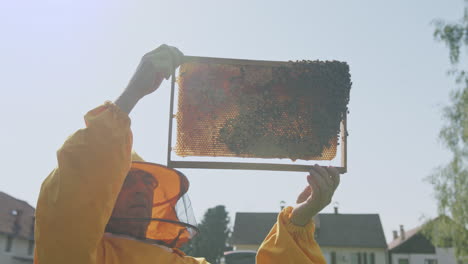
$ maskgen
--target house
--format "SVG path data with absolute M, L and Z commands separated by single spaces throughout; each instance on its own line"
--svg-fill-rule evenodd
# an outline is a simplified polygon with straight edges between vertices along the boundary
M 417 227 L 407 231 L 404 230 L 404 226 L 400 225 L 400 235 L 397 231 L 393 231 L 393 241 L 388 244 L 390 264 L 464 264 L 468 263 L 468 259 L 463 260 L 456 260 L 453 248 L 439 248 L 434 246 L 431 241 L 424 236 L 422 232 L 422 226 Z
M 340 214 L 335 207 L 335 213 L 331 214 L 320 214 L 314 218 L 316 227 L 315 238 L 319 244 L 328 263 L 333 264 L 386 264 L 388 260 L 387 247 L 386 241 L 379 215 L 377 214 Z M 248 213 L 242 212 L 236 214 L 232 239 L 234 250 L 258 250 L 260 245 L 275 223 L 277 219 L 278 213 Z
M 33 263 L 34 239 L 34 217 L 35 209 L 24 201 L 19 200 L 3 192 L 0 192 L 0 263 L 5 264 Z

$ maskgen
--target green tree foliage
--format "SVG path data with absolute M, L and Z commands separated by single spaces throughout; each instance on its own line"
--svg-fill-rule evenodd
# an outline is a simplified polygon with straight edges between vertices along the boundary
M 228 227 L 230 220 L 224 205 L 219 205 L 209 209 L 205 212 L 204 217 L 200 224 L 198 226 L 200 233 L 190 242 L 181 249 L 188 255 L 196 257 L 203 257 L 211 263 L 219 263 L 220 259 L 227 248 L 227 240 L 230 234 L 230 230 Z
M 451 248 L 457 245 L 459 249 L 468 249 L 468 240 L 466 239 L 468 235 L 468 230 L 459 225 L 447 216 L 442 215 L 430 221 L 429 221 L 424 225 L 423 234 L 428 238 L 434 242 L 438 247 L 447 248 Z M 453 233 L 457 233 L 459 235 L 454 236 Z M 460 251 L 459 254 L 463 254 L 463 251 Z
M 464 0 L 464 15 L 460 20 L 452 23 L 440 20 L 435 22 L 434 36 L 437 41 L 445 43 L 449 50 L 449 56 L 452 67 L 449 71 L 449 75 L 454 76 L 457 87 L 451 91 L 450 104 L 444 108 L 443 115 L 445 123 L 440 132 L 439 137 L 442 142 L 452 154 L 450 162 L 439 167 L 427 178 L 434 188 L 440 214 L 448 216 L 452 219 L 453 223 L 444 218 L 428 226 L 432 228 L 427 228 L 426 232 L 436 246 L 454 246 L 457 256 L 468 256 L 468 232 L 465 232 L 468 227 L 468 76 L 466 58 L 468 47 L 468 0 Z

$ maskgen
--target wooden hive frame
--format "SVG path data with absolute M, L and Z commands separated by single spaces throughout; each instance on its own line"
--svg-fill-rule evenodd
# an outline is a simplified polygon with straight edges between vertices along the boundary
M 257 163 L 243 162 L 189 161 L 177 161 L 171 159 L 171 153 L 173 149 L 172 142 L 174 112 L 174 101 L 175 93 L 176 73 L 174 69 L 171 78 L 171 91 L 170 100 L 169 123 L 167 161 L 167 166 L 172 168 L 211 169 L 261 170 L 280 171 L 291 171 L 306 172 L 310 171 L 312 165 L 294 164 Z M 273 66 L 287 65 L 289 62 L 277 61 L 266 61 L 252 60 L 234 59 L 192 56 L 185 56 L 183 63 L 197 62 L 204 63 L 239 65 Z M 347 113 L 345 113 L 344 117 L 340 124 L 341 166 L 333 166 L 341 173 L 347 173 L 347 167 Z

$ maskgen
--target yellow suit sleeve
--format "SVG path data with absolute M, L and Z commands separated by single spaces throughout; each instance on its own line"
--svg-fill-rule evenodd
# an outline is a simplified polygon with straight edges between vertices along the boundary
M 290 222 L 290 215 L 292 211 L 292 207 L 287 207 L 279 215 L 276 223 L 260 247 L 256 259 L 256 264 L 282 264 L 286 263 L 309 264 L 325 264 L 326 262 L 321 251 L 319 246 L 315 240 L 314 237 L 315 226 L 312 220 L 305 227 L 296 226 Z
M 102 238 L 105 228 L 124 180 L 130 168 L 131 162 L 132 134 L 128 115 L 124 113 L 115 105 L 109 102 L 87 113 L 85 117 L 86 128 L 79 130 L 66 140 L 65 144 L 57 151 L 58 166 L 46 179 L 42 184 L 36 211 L 36 263 L 44 264 L 63 263 L 95 263 L 97 246 Z

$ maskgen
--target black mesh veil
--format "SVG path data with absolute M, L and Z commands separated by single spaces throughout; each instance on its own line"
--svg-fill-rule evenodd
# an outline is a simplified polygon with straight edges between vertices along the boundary
M 150 174 L 158 181 L 158 187 L 154 191 L 151 218 L 113 217 L 108 221 L 113 225 L 125 226 L 124 230 L 139 229 L 144 231 L 139 233 L 138 237 L 133 236 L 137 239 L 152 243 L 161 244 L 173 248 L 179 248 L 193 238 L 198 232 L 196 221 L 190 200 L 187 193 L 189 186 L 189 182 L 185 175 L 178 171 L 162 165 L 139 161 L 132 161 L 132 169 L 141 170 Z

